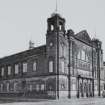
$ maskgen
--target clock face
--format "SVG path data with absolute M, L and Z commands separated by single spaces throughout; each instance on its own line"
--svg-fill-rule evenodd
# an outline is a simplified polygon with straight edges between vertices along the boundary
M 49 46 L 50 45 L 51 48 L 53 46 L 53 42 L 50 42 Z

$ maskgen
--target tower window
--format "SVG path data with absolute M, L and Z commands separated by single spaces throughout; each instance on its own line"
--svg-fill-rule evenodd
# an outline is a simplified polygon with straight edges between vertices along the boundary
M 53 72 L 53 61 L 49 61 L 49 72 Z
M 54 26 L 52 24 L 51 26 L 51 31 L 55 30 L 54 29 Z
M 59 28 L 59 30 L 62 30 L 62 25 L 60 25 Z

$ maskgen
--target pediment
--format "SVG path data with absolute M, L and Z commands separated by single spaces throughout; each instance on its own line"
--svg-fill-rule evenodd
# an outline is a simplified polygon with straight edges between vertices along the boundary
M 91 39 L 89 35 L 86 30 L 84 30 L 80 32 L 75 35 L 75 37 L 76 37 L 85 42 L 90 43 L 91 43 Z

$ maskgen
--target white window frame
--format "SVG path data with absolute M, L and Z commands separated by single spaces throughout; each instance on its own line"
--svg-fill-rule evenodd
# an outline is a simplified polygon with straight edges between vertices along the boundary
M 27 71 L 27 62 L 24 62 L 23 65 L 23 73 L 26 73 Z
M 17 64 L 15 64 L 15 74 L 18 74 L 19 72 L 19 65 Z
M 50 60 L 49 63 L 49 72 L 53 72 L 54 66 L 53 68 L 54 63 L 53 60 Z

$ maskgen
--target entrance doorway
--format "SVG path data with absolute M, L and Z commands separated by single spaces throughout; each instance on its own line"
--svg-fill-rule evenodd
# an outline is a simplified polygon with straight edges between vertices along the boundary
M 92 80 L 88 78 L 86 78 L 80 77 L 82 78 L 77 78 L 78 80 L 77 79 L 78 83 L 78 90 L 77 88 L 78 92 L 77 90 L 77 95 L 78 99 L 80 97 L 88 97 L 92 96 Z

